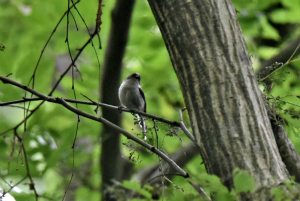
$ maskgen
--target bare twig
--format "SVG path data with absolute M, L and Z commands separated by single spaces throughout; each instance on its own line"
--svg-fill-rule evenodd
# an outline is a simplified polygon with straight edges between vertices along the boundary
M 84 18 L 83 17 L 77 8 L 76 5 L 73 0 L 71 0 L 72 4 L 83 22 L 85 26 L 87 31 L 89 34 L 90 37 L 91 35 L 91 34 L 87 25 Z M 99 71 L 99 76 L 100 74 L 100 69 L 101 65 L 100 62 L 96 49 L 94 45 L 93 40 L 91 40 L 91 44 L 93 48 L 97 59 Z M 99 1 L 98 7 L 102 7 L 101 1 L 100 3 Z M 100 28 L 99 26 L 99 31 L 96 33 L 99 34 Z M 101 40 L 100 43 L 101 45 Z M 75 22 L 76 24 L 76 21 Z M 100 80 L 100 77 L 99 78 Z
M 146 117 L 174 126 L 181 127 L 179 122 L 175 121 L 168 120 L 151 114 L 145 113 L 139 110 L 125 108 L 111 105 L 103 103 L 99 103 L 95 101 L 94 101 L 82 94 L 85 97 L 91 101 L 84 101 L 69 99 L 63 99 L 67 102 L 72 103 L 84 104 L 87 105 L 92 105 L 104 107 L 117 110 L 124 112 L 139 114 Z M 39 101 L 56 102 L 55 98 L 48 96 L 42 94 L 26 86 L 6 77 L 2 76 L 0 76 L 0 80 L 4 83 L 8 83 L 18 87 L 27 91 L 39 97 L 37 98 L 25 98 L 18 100 L 1 103 L 0 102 L 0 106 L 4 106 L 8 105 L 30 101 Z
M 272 70 L 272 68 L 270 69 L 270 67 L 265 67 L 265 69 L 267 69 L 262 72 L 258 73 L 257 74 L 258 77 L 260 82 L 264 81 L 265 80 L 271 75 L 273 74 L 280 69 L 281 69 L 286 66 L 294 62 L 299 61 L 299 59 L 291 60 L 297 53 L 300 47 L 300 41 L 298 45 L 296 48 L 293 52 L 291 56 L 290 55 L 289 59 L 284 63 L 285 64 L 276 62 L 270 66 L 274 68 Z M 271 70 L 269 71 L 271 72 L 268 72 L 268 68 Z M 263 76 L 262 73 L 265 73 Z M 278 65 L 279 64 L 281 65 Z
M 154 127 L 155 133 L 156 135 L 157 147 L 155 148 L 159 149 L 159 141 L 158 132 L 156 131 L 158 131 L 157 127 L 156 120 L 153 119 Z
M 16 105 L 7 104 L 8 107 L 17 108 L 27 111 L 32 111 L 22 106 Z M 0 105 L 1 107 L 1 102 Z
M 52 37 L 56 31 L 61 22 L 67 13 L 68 13 L 69 9 L 73 9 L 71 8 L 80 2 L 80 0 L 77 1 L 66 11 L 65 12 L 60 19 L 54 28 L 48 39 L 43 48 L 39 57 L 36 65 L 32 76 L 31 77 L 27 86 L 31 83 L 32 80 L 33 82 L 32 88 L 34 89 L 34 83 L 35 75 L 37 71 L 38 67 L 44 52 L 46 48 Z
M 151 145 L 140 139 L 132 135 L 120 127 L 103 118 L 104 117 L 97 117 L 84 112 L 75 108 L 70 105 L 62 98 L 56 98 L 57 102 L 61 104 L 68 109 L 73 112 L 81 116 L 100 122 L 107 125 L 121 133 L 129 139 L 130 139 L 141 145 L 147 149 L 151 151 L 162 158 L 163 159 L 172 167 L 177 171 L 184 177 L 188 178 L 189 176 L 185 171 L 180 168 L 177 164 L 166 155 L 162 152 Z
M 174 169 L 171 167 L 165 162 L 160 161 L 155 164 L 144 168 L 139 171 L 135 174 L 134 179 L 138 181 L 143 185 L 149 181 L 150 179 L 155 177 L 160 174 L 169 172 L 170 173 L 175 173 Z M 195 143 L 190 143 L 190 144 L 177 150 L 177 151 L 169 155 L 170 158 L 174 161 L 181 167 L 183 167 L 199 153 L 194 144 Z M 157 181 L 156 179 L 155 183 L 159 183 L 158 179 Z M 171 176 L 168 177 L 171 178 Z
M 65 12 L 60 19 L 54 28 L 48 39 L 45 44 L 42 50 L 35 67 L 32 75 L 27 85 L 28 87 L 32 81 L 32 87 L 34 90 L 35 84 L 35 76 L 40 62 L 44 52 L 49 43 L 61 22 L 67 13 L 69 13 L 70 9 L 72 9 L 76 4 L 80 2 L 80 0 L 77 0 L 70 8 L 69 6 L 66 12 L 65 10 Z M 26 130 L 26 121 L 28 118 L 28 113 L 30 106 L 30 101 L 27 107 L 27 111 L 26 113 L 24 109 L 25 118 L 24 116 L 24 121 L 21 122 L 25 124 L 24 126 L 25 130 Z M 26 99 L 26 92 L 24 96 Z M 33 112 L 35 111 L 30 111 Z M 24 106 L 25 108 L 25 105 Z
M 100 122 L 112 128 L 121 133 L 129 139 L 130 139 L 134 141 L 156 154 L 163 159 L 172 167 L 182 175 L 183 177 L 188 178 L 189 176 L 185 171 L 181 169 L 178 165 L 165 154 L 156 148 L 140 139 L 132 135 L 131 134 L 120 127 L 114 124 L 102 117 L 97 117 L 84 112 L 70 105 L 62 98 L 55 98 L 42 94 L 39 92 L 19 83 L 12 80 L 6 77 L 0 76 L 0 81 L 1 79 L 3 83 L 8 83 L 14 85 L 27 91 L 47 101 L 55 103 L 58 103 L 62 105 L 66 108 L 78 115 Z M 21 142 L 21 138 L 17 135 L 18 138 Z M 119 107 L 113 106 L 117 109 Z M 127 110 L 130 111 L 132 110 Z
M 194 137 L 189 131 L 186 127 L 183 121 L 183 119 L 182 112 L 187 108 L 184 108 L 179 110 L 180 120 L 179 125 L 180 127 L 183 131 L 190 139 L 192 142 L 195 142 L 195 138 Z
M 65 190 L 64 197 L 63 195 L 62 201 L 64 200 L 68 191 L 74 176 L 75 160 L 75 145 L 77 137 L 79 125 L 80 120 L 79 115 L 77 115 L 78 119 L 77 122 L 75 135 L 74 140 L 72 146 L 72 168 L 71 177 L 67 186 L 67 189 Z M 77 107 L 76 107 L 77 109 L 79 108 Z
M 10 188 L 6 191 L 4 191 L 3 196 L 7 193 L 8 193 L 15 187 L 24 181 L 27 177 L 28 176 L 23 177 L 23 178 L 13 185 L 12 185 L 4 179 L 5 178 L 0 175 L 0 177 L 9 187 Z
M 283 48 L 279 53 L 268 60 L 264 61 L 261 65 L 261 67 L 256 73 L 257 77 L 260 78 L 264 77 L 269 74 L 269 70 L 267 67 L 271 66 L 277 62 L 281 62 L 288 61 L 292 54 L 294 56 L 300 53 L 300 50 L 296 51 L 295 50 L 300 42 L 300 36 L 297 37 L 297 38 L 289 42 L 286 47 Z
M 102 49 L 101 39 L 100 37 L 100 33 L 102 21 L 101 17 L 102 15 L 102 6 L 103 8 L 102 0 L 98 0 L 99 4 L 98 2 L 98 8 L 96 22 L 95 31 L 97 34 L 99 42 L 99 49 Z
M 14 104 L 27 102 L 32 101 L 39 101 L 44 99 L 38 98 L 23 98 L 23 99 L 11 101 L 5 102 L 0 102 L 0 106 L 5 106 L 12 105 Z
M 33 109 L 32 110 L 21 122 L 14 127 L 7 130 L 1 133 L 0 134 L 4 134 L 14 129 L 16 129 L 20 126 L 28 119 L 33 115 L 35 111 L 37 111 L 42 104 L 47 100 L 43 99 L 42 102 Z M 63 78 L 65 76 L 72 66 L 72 64 L 70 64 L 68 68 L 63 72 L 58 80 L 55 84 L 54 86 L 48 95 L 48 96 L 52 96 L 53 93 L 56 89 Z M 75 62 L 79 57 L 85 48 L 90 42 L 92 38 L 97 34 L 95 33 L 93 33 L 86 43 L 80 48 L 77 54 L 74 59 Z
M 63 78 L 74 64 L 74 63 L 79 57 L 85 48 L 96 34 L 96 32 L 92 33 L 87 41 L 78 51 L 72 62 L 67 69 L 63 72 L 58 80 L 48 95 L 50 97 L 57 87 Z M 20 148 L 22 151 L 24 155 L 27 173 L 27 176 L 30 180 L 30 184 L 29 182 L 30 189 L 34 191 L 36 199 L 37 200 L 42 195 L 38 195 L 32 178 L 30 174 L 26 151 L 21 137 L 15 132 L 15 135 L 19 141 L 21 146 Z M 29 113 L 25 113 L 25 116 L 23 120 L 18 124 L 14 127 L 7 130 L 1 133 L 0 135 L 2 135 L 12 130 L 15 130 L 24 123 L 24 128 L 26 131 L 26 120 L 30 118 L 34 113 L 34 112 L 38 110 L 41 105 L 46 101 L 45 97 L 41 98 L 40 96 L 39 99 L 42 99 L 42 102 L 33 109 Z M 33 81 L 32 87 L 33 86 L 34 88 L 34 80 L 37 69 L 44 51 L 58 26 L 64 17 L 69 11 L 73 6 L 71 6 L 64 14 L 59 21 L 51 34 L 42 51 L 35 68 L 32 76 L 28 84 L 29 87 L 30 82 Z M 31 100 L 25 100 L 26 98 L 27 99 L 25 94 L 24 103 L 28 101 L 36 100 L 34 98 L 30 98 Z M 78 3 L 80 1 L 78 1 L 74 3 L 74 5 Z M 28 109 L 30 105 L 29 103 L 28 107 Z
M 194 182 L 190 181 L 188 181 L 193 187 L 200 195 L 200 196 L 204 196 L 205 197 L 209 200 L 211 200 L 211 199 L 200 186 L 200 185 Z
M 30 170 L 29 163 L 26 150 L 24 145 L 23 140 L 17 132 L 16 128 L 15 130 L 14 128 L 14 134 L 17 138 L 20 143 L 22 152 L 23 152 L 23 155 L 25 160 L 25 164 L 27 176 L 29 178 L 30 182 L 28 185 L 29 185 L 30 190 L 33 190 L 36 198 L 36 201 L 38 200 L 39 194 L 38 195 L 37 191 L 35 187 L 35 184 L 31 175 Z

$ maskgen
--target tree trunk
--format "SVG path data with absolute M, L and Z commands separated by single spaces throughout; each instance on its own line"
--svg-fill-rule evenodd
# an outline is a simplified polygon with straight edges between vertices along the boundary
M 128 38 L 129 27 L 135 0 L 126 0 L 128 1 L 118 0 L 115 7 L 112 12 L 112 21 L 109 40 L 106 50 L 102 77 L 101 80 L 101 102 L 116 105 L 120 105 L 117 92 L 120 85 L 122 62 Z M 101 159 L 102 191 L 102 200 L 108 201 L 117 200 L 115 193 L 107 190 L 110 186 L 114 185 L 113 181 L 121 181 L 130 177 L 132 168 L 132 164 L 129 163 L 121 157 L 120 144 L 120 133 L 108 126 L 103 125 L 101 136 L 102 141 L 101 148 Z M 121 125 L 121 113 L 116 110 L 112 110 L 104 107 L 102 110 L 103 117 L 117 125 Z
M 278 151 L 266 110 L 254 73 L 244 40 L 236 16 L 236 12 L 230 0 L 183 0 L 179 1 L 173 0 L 148 0 L 164 39 L 175 70 L 178 77 L 189 114 L 194 134 L 200 148 L 200 152 L 208 173 L 218 175 L 224 184 L 230 189 L 234 187 L 232 176 L 233 170 L 238 167 L 249 171 L 250 175 L 256 179 L 256 186 L 257 192 L 249 200 L 265 200 L 270 197 L 268 189 L 288 179 L 288 173 L 282 161 Z

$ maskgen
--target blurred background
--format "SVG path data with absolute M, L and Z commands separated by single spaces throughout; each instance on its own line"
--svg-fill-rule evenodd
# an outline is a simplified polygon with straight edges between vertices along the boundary
M 100 135 L 103 125 L 81 117 L 73 156 L 72 146 L 76 131 L 77 116 L 59 105 L 45 102 L 26 123 L 27 132 L 23 142 L 26 148 L 30 170 L 38 194 L 61 201 L 68 186 L 72 173 L 74 175 L 65 200 L 101 200 L 103 195 L 100 163 L 102 135 Z M 122 63 L 121 80 L 115 80 L 119 85 L 130 73 L 137 72 L 142 76 L 141 84 L 147 100 L 147 112 L 170 120 L 179 121 L 179 110 L 185 106 L 180 88 L 161 34 L 146 0 L 137 0 L 134 5 L 128 38 Z M 11 73 L 10 78 L 26 85 L 31 77 L 42 50 L 54 28 L 67 8 L 67 1 L 55 0 L 0 0 L 0 75 L 5 76 Z M 255 71 L 259 72 L 262 67 L 271 66 L 275 61 L 284 63 L 289 60 L 300 41 L 300 0 L 248 0 L 250 1 L 234 0 L 233 1 Z M 277 71 L 268 78 L 268 82 L 260 82 L 260 86 L 267 96 L 270 105 L 285 121 L 285 127 L 296 148 L 300 153 L 300 60 L 296 61 Z M 74 74 L 74 81 L 77 99 L 86 100 L 80 93 L 84 94 L 93 100 L 98 101 L 100 95 L 99 80 L 103 72 L 103 65 L 111 24 L 111 12 L 117 2 L 104 0 L 101 30 L 100 33 L 102 49 L 98 49 L 99 43 L 97 36 L 93 39 L 97 52 L 89 44 L 76 62 L 79 72 Z M 15 139 L 13 131 L 2 134 L 6 130 L 15 126 L 24 118 L 24 110 L 14 107 L 0 107 L 0 187 L 9 191 L 7 182 L 14 185 L 27 175 L 20 143 Z M 218 190 L 230 199 L 230 194 L 214 176 L 208 176 L 199 154 L 188 150 L 190 141 L 180 130 L 157 122 L 160 149 L 169 154 L 176 153 L 183 155 L 188 152 L 190 159 L 183 163 L 184 170 L 194 177 L 196 182 L 200 183 L 207 192 Z M 43 53 L 35 78 L 35 89 L 44 94 L 48 94 L 60 76 L 71 62 L 66 41 L 67 18 L 65 17 L 55 32 Z M 135 199 L 150 199 L 154 189 L 149 185 L 143 190 L 139 185 L 136 178 L 152 165 L 162 164 L 157 156 L 125 138 L 121 137 L 120 146 L 122 158 L 132 166 L 127 180 L 116 184 L 123 187 L 117 191 L 111 190 L 124 200 Z M 197 191 L 190 186 L 182 177 L 173 177 L 172 182 L 160 180 L 165 186 L 160 194 L 160 200 L 199 200 Z M 70 14 L 69 19 L 69 41 L 71 53 L 75 55 L 89 37 L 86 27 L 76 11 L 72 10 L 76 23 Z M 93 32 L 97 13 L 98 1 L 90 1 L 82 0 L 77 6 L 89 29 Z M 0 102 L 22 99 L 25 92 L 13 86 L 0 83 Z M 70 71 L 63 79 L 52 96 L 74 99 L 72 88 L 72 75 Z M 35 196 L 29 187 L 27 178 L 9 192 L 17 200 L 34 200 Z M 141 130 L 134 124 L 135 118 L 131 113 L 122 113 L 122 127 L 131 133 L 141 138 Z M 149 143 L 156 145 L 157 140 L 152 121 L 147 119 Z M 95 107 L 79 105 L 79 109 L 95 115 Z M 144 196 L 129 195 L 121 189 L 132 190 Z M 185 111 L 184 120 L 186 126 L 190 128 L 189 118 Z M 20 126 L 16 132 L 24 134 L 24 126 Z M 300 59 L 298 50 L 291 60 Z M 29 109 L 34 108 L 40 102 L 32 102 Z M 100 73 L 97 56 L 100 62 Z M 38 200 L 48 200 L 42 197 Z M 19 104 L 21 108 L 25 104 Z

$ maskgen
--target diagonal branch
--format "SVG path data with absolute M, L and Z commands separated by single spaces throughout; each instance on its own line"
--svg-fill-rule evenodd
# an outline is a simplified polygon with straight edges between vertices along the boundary
M 8 83 L 14 85 L 27 91 L 37 96 L 45 101 L 61 104 L 62 105 L 69 110 L 76 114 L 102 123 L 121 133 L 126 137 L 134 141 L 157 155 L 167 162 L 167 163 L 184 177 L 187 178 L 190 176 L 172 160 L 165 154 L 153 146 L 138 138 L 116 125 L 106 119 L 102 117 L 97 117 L 82 111 L 70 105 L 62 98 L 56 98 L 49 96 L 43 94 L 26 86 L 12 80 L 6 77 L 0 76 L 0 81 L 1 79 L 4 84 Z
M 141 111 L 134 109 L 130 109 L 111 105 L 103 103 L 99 103 L 91 100 L 89 99 L 91 101 L 83 101 L 71 99 L 64 99 L 66 102 L 73 103 L 83 104 L 88 105 L 92 105 L 104 107 L 121 111 L 122 112 L 126 112 L 138 114 L 142 115 L 149 118 L 154 119 L 167 124 L 174 126 L 181 127 L 181 125 L 179 122 L 175 121 L 168 120 L 151 114 L 145 113 Z M 0 103 L 0 106 L 5 106 L 17 103 L 21 103 L 31 101 L 38 101 L 57 102 L 53 97 L 45 95 L 33 89 L 15 81 L 6 77 L 2 76 L 0 76 L 0 80 L 5 84 L 9 83 L 20 88 L 25 90 L 37 96 L 39 98 L 23 98 L 23 99 Z
M 144 168 L 138 172 L 137 173 L 133 179 L 138 181 L 143 185 L 149 182 L 150 184 L 149 180 L 154 181 L 150 183 L 152 184 L 156 184 L 160 182 L 161 181 L 152 179 L 158 176 L 162 174 L 161 173 L 165 174 L 170 173 L 174 173 L 174 169 L 169 167 L 169 165 L 164 162 L 165 163 L 159 164 L 161 163 L 157 163 L 151 166 Z M 197 148 L 196 150 L 194 143 L 190 143 L 190 144 L 184 147 L 183 147 L 170 155 L 169 156 L 169 157 L 182 167 L 184 166 L 199 153 Z M 162 166 L 160 171 L 159 168 L 160 164 Z M 172 174 L 171 176 L 168 176 L 168 178 L 172 178 Z
M 127 138 L 132 140 L 141 145 L 147 149 L 151 151 L 163 159 L 173 168 L 178 172 L 184 177 L 187 178 L 189 177 L 188 173 L 187 173 L 183 170 L 172 160 L 165 154 L 153 146 L 138 138 L 126 131 L 120 127 L 114 124 L 102 117 L 98 117 L 91 115 L 73 107 L 66 102 L 63 98 L 54 98 L 58 101 L 56 102 L 61 104 L 68 109 L 76 114 L 102 123 L 123 134 Z
M 13 128 L 11 128 L 1 133 L 5 133 L 10 131 L 14 129 L 16 129 L 20 126 L 28 119 L 34 114 L 34 112 L 38 110 L 41 105 L 46 101 L 44 99 L 42 102 L 33 109 L 31 111 L 24 119 Z M 67 68 L 60 76 L 60 77 L 57 81 L 52 89 L 48 95 L 48 96 L 52 96 L 53 93 L 56 89 L 63 78 L 67 73 L 70 69 L 72 67 L 73 63 L 71 63 Z M 74 63 L 77 60 L 83 51 L 91 41 L 94 36 L 98 33 L 94 32 L 86 42 L 78 51 L 77 55 L 74 58 Z
M 300 54 L 300 48 L 296 53 L 295 50 L 300 42 L 300 36 L 298 36 L 298 37 L 289 43 L 288 44 L 283 50 L 276 55 L 270 59 L 263 62 L 262 61 L 261 68 L 255 73 L 259 74 L 263 73 L 263 72 L 267 66 L 270 66 L 276 62 L 283 62 L 283 63 L 289 60 L 290 57 L 294 52 L 296 56 L 297 55 Z

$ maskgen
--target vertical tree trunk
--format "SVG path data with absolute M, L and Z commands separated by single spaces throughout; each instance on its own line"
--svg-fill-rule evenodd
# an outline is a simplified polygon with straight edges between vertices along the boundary
M 233 187 L 232 172 L 237 167 L 247 170 L 256 180 L 256 188 L 275 186 L 284 180 L 288 180 L 288 174 L 279 154 L 264 104 L 257 83 L 239 24 L 236 18 L 236 12 L 230 0 L 148 0 L 164 39 L 177 75 L 179 80 L 194 132 L 205 165 L 208 173 L 217 175 L 229 189 Z M 269 197 L 269 192 L 263 195 L 261 191 L 251 199 L 265 200 L 262 196 Z
M 122 62 L 128 38 L 129 27 L 133 8 L 134 6 L 135 0 L 118 0 L 115 7 L 112 12 L 112 21 L 109 40 L 106 50 L 104 64 L 101 81 L 101 102 L 116 105 L 120 105 L 118 97 L 118 90 L 120 83 L 121 72 L 122 66 Z M 106 190 L 108 186 L 113 185 L 113 180 L 119 181 L 130 177 L 130 169 L 132 165 L 126 162 L 126 160 L 122 159 L 120 149 L 120 134 L 108 126 L 103 125 L 101 136 L 102 141 L 101 148 L 101 161 L 102 189 L 102 200 L 108 201 L 117 199 L 113 192 L 110 192 Z M 112 122 L 120 126 L 121 116 L 119 111 L 109 109 L 104 107 L 102 109 L 103 117 Z

